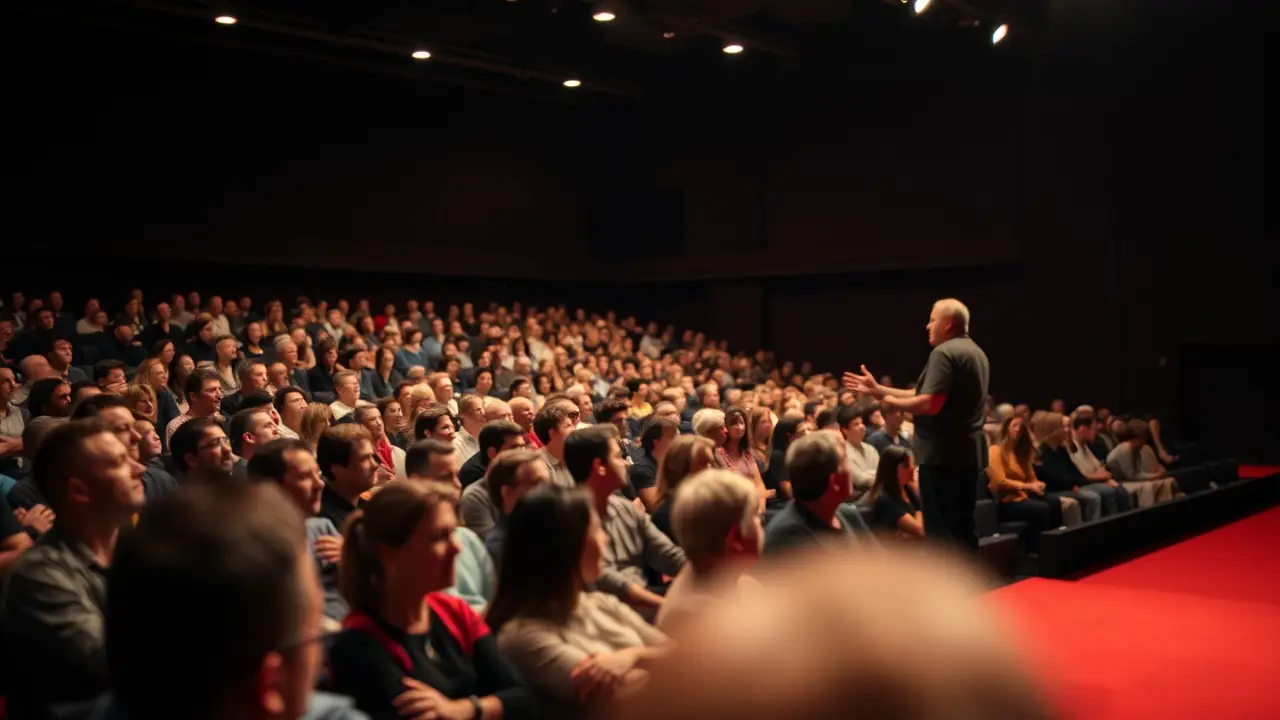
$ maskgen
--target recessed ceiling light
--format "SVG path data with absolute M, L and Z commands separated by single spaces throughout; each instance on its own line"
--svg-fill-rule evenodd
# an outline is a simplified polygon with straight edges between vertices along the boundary
M 616 19 L 616 15 L 611 12 L 604 11 L 595 13 L 592 17 L 595 21 L 604 23 L 613 21 Z
M 668 39 L 672 39 L 676 37 L 676 33 L 669 31 L 663 33 L 663 38 Z
M 926 11 L 931 4 L 931 0 L 915 0 L 914 6 L 914 10 L 916 14 L 920 14 Z
M 997 44 L 1007 37 L 1009 30 L 1009 26 L 1006 24 L 1001 24 L 994 32 L 992 36 L 992 43 Z
M 424 50 L 415 50 L 411 55 L 414 59 L 421 60 L 425 60 L 431 58 L 431 52 Z
M 739 44 L 730 44 L 723 47 L 723 52 L 727 54 L 739 54 L 744 52 L 744 47 Z
M 582 82 L 577 79 L 569 79 L 564 81 L 563 85 L 568 88 L 577 88 L 581 86 Z
M 215 22 L 219 24 L 228 25 L 235 25 L 238 21 L 236 17 L 227 15 L 223 15 L 215 18 Z

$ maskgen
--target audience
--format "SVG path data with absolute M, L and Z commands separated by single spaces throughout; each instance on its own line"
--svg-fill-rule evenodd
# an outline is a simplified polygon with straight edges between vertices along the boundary
M 452 489 L 435 490 L 433 482 L 394 481 L 373 496 L 363 508 L 353 512 L 345 528 L 341 567 L 341 588 L 351 610 L 329 655 L 330 685 L 335 691 L 354 698 L 357 707 L 375 719 L 413 717 L 526 719 L 537 717 L 536 699 L 501 652 L 488 626 L 463 600 L 442 592 L 454 583 L 454 560 L 460 550 L 453 537 L 457 519 L 447 495 Z
M 765 551 L 770 554 L 812 546 L 838 548 L 875 543 L 871 537 L 858 538 L 858 534 L 870 533 L 857 508 L 846 503 L 852 492 L 852 482 L 850 466 L 845 457 L 846 444 L 836 431 L 820 431 L 801 438 L 789 447 L 785 460 L 794 498 L 770 520 L 765 537 Z
M 251 482 L 275 483 L 283 489 L 305 520 L 306 538 L 310 556 L 315 564 L 315 573 L 324 591 L 323 614 L 332 624 L 342 620 L 348 612 L 347 605 L 339 590 L 339 563 L 343 545 L 341 533 L 330 519 L 319 516 L 324 487 L 324 483 L 313 451 L 301 440 L 284 438 L 272 441 L 264 445 L 247 464 L 247 477 Z
M 876 529 L 889 532 L 898 537 L 921 538 L 925 536 L 923 515 L 919 496 L 917 470 L 910 452 L 902 447 L 890 445 L 881 453 L 875 482 L 867 497 L 866 506 L 871 508 L 872 521 Z
M 12 717 L 76 716 L 86 705 L 113 717 L 361 716 L 426 718 L 569 717 L 620 712 L 664 665 L 677 637 L 720 621 L 721 598 L 757 603 L 756 560 L 762 552 L 801 566 L 818 563 L 784 550 L 878 547 L 867 521 L 884 537 L 914 538 L 925 534 L 912 457 L 912 417 L 765 351 L 733 354 L 701 334 L 558 307 L 387 305 L 376 313 L 365 300 L 271 302 L 178 295 L 149 309 L 135 290 L 114 322 L 94 300 L 78 333 L 58 294 L 32 299 L 0 321 L 0 486 L 12 512 L 0 514 L 0 571 L 8 575 L 2 609 L 5 688 Z M 1001 520 L 1026 520 L 1034 532 L 1101 518 L 1212 486 L 1194 450 L 1166 444 L 1158 426 L 1083 406 L 1064 419 L 1059 399 L 1047 411 L 988 399 L 985 429 L 993 444 L 987 475 Z M 164 637 L 128 643 L 157 623 L 184 633 L 182 647 L 165 654 Z M 354 700 L 311 693 L 316 681 Z M 317 672 L 329 644 L 328 673 Z
M 143 468 L 104 420 L 88 420 L 65 423 L 49 432 L 34 455 L 34 482 L 56 516 L 55 524 L 9 569 L 0 619 L 5 638 L 1 645 L 9 714 L 14 717 L 43 717 L 59 704 L 92 701 L 107 689 L 108 669 L 104 641 L 104 615 L 107 599 L 106 576 L 121 529 L 144 503 Z
M 754 486 L 739 474 L 722 470 L 710 469 L 693 474 L 676 492 L 672 520 L 675 537 L 687 554 L 688 561 L 671 584 L 655 620 L 657 627 L 668 632 L 699 617 L 713 596 L 712 589 L 719 583 L 745 590 L 755 586 L 748 572 L 762 553 L 764 545 L 764 529 L 757 511 L 757 498 Z
M 685 564 L 685 554 L 629 501 L 617 493 L 626 483 L 626 469 L 615 430 L 608 425 L 597 425 L 587 429 L 573 431 L 564 444 L 565 462 L 576 484 L 590 490 L 602 527 L 608 538 L 604 560 L 604 569 L 595 585 L 600 590 L 617 596 L 647 617 L 655 616 L 662 603 L 661 587 L 649 583 L 645 572 L 649 569 L 673 578 Z
M 348 701 L 311 692 L 322 663 L 321 632 L 321 601 L 305 545 L 301 517 L 280 491 L 272 488 L 231 485 L 191 489 L 165 498 L 147 512 L 136 531 L 120 539 L 106 580 L 105 657 L 109 663 L 112 694 L 105 716 L 143 720 L 174 718 L 324 718 L 328 720 L 358 720 Z
M 531 490 L 517 502 L 508 520 L 497 592 L 486 620 L 499 631 L 499 647 L 540 697 L 544 717 L 578 717 L 587 708 L 633 691 L 645 683 L 648 665 L 669 652 L 667 638 L 618 597 L 589 589 L 603 577 L 607 539 L 591 493 L 584 489 L 565 490 L 551 485 Z

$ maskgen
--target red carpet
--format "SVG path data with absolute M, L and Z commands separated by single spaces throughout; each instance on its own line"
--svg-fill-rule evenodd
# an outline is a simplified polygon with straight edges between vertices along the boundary
M 1031 579 L 1001 589 L 991 594 L 1024 646 L 1024 651 L 1063 717 L 1070 719 L 1151 718 L 1280 718 L 1280 685 L 1275 678 L 1280 665 L 1280 556 L 1280 512 L 1277 508 L 1075 582 Z

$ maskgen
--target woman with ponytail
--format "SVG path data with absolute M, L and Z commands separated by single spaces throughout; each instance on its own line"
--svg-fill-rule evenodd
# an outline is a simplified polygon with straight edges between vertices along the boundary
M 345 526 L 339 588 L 352 609 L 330 654 L 330 676 L 334 691 L 353 697 L 358 708 L 374 719 L 435 718 L 442 720 L 484 720 L 532 718 L 537 714 L 534 698 L 499 652 L 496 640 L 483 620 L 461 599 L 444 593 L 454 582 L 454 561 L 460 550 L 452 535 L 458 524 L 448 489 L 419 481 L 398 481 L 388 484 L 352 515 Z

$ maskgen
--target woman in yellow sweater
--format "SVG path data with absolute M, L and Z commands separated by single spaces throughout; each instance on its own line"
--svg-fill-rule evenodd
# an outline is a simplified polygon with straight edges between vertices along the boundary
M 1014 415 L 1003 422 L 998 443 L 990 447 L 988 472 L 989 488 L 997 503 L 997 513 L 1001 522 L 1026 521 L 1035 533 L 1057 528 L 1062 524 L 1061 504 L 1055 499 L 1045 497 L 1046 486 L 1036 478 L 1033 467 L 1034 451 L 1032 440 L 1022 418 Z

